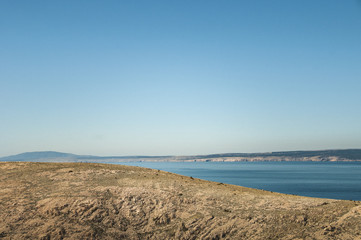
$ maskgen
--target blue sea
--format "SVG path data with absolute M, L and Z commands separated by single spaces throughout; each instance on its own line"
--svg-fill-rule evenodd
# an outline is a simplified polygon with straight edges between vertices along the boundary
M 144 167 L 161 170 L 202 179 L 260 189 L 276 192 L 306 196 L 312 197 L 338 199 L 351 200 L 357 200 L 361 201 L 361 163 L 353 162 L 130 162 L 126 163 L 117 163 L 119 164 Z

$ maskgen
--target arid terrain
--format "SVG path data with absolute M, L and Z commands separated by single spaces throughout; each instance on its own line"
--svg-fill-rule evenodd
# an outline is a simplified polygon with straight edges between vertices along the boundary
M 0 239 L 209 239 L 353 239 L 361 239 L 361 202 L 310 198 L 269 192 L 196 179 L 156 170 L 126 166 L 88 163 L 53 163 L 1 162 L 0 167 Z

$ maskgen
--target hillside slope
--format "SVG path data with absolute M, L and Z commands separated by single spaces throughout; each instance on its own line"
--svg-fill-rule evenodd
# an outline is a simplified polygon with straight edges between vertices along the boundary
M 83 163 L 27 163 L 0 163 L 0 238 L 5 239 L 361 239 L 361 202 L 309 198 L 282 194 L 206 181 L 150 169 L 127 166 Z

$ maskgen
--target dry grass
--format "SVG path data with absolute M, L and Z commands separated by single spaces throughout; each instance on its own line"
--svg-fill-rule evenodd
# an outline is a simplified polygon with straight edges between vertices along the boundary
M 116 165 L 79 163 L 0 163 L 0 238 L 7 239 L 212 239 L 361 239 L 361 202 L 320 199 L 287 195 L 206 181 L 150 169 Z

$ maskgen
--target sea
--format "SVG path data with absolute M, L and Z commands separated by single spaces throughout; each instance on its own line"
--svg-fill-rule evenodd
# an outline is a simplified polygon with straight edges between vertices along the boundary
M 115 164 L 119 164 L 143 167 L 162 170 L 195 178 L 230 184 L 282 193 L 312 197 L 361 201 L 361 162 L 123 162 Z

